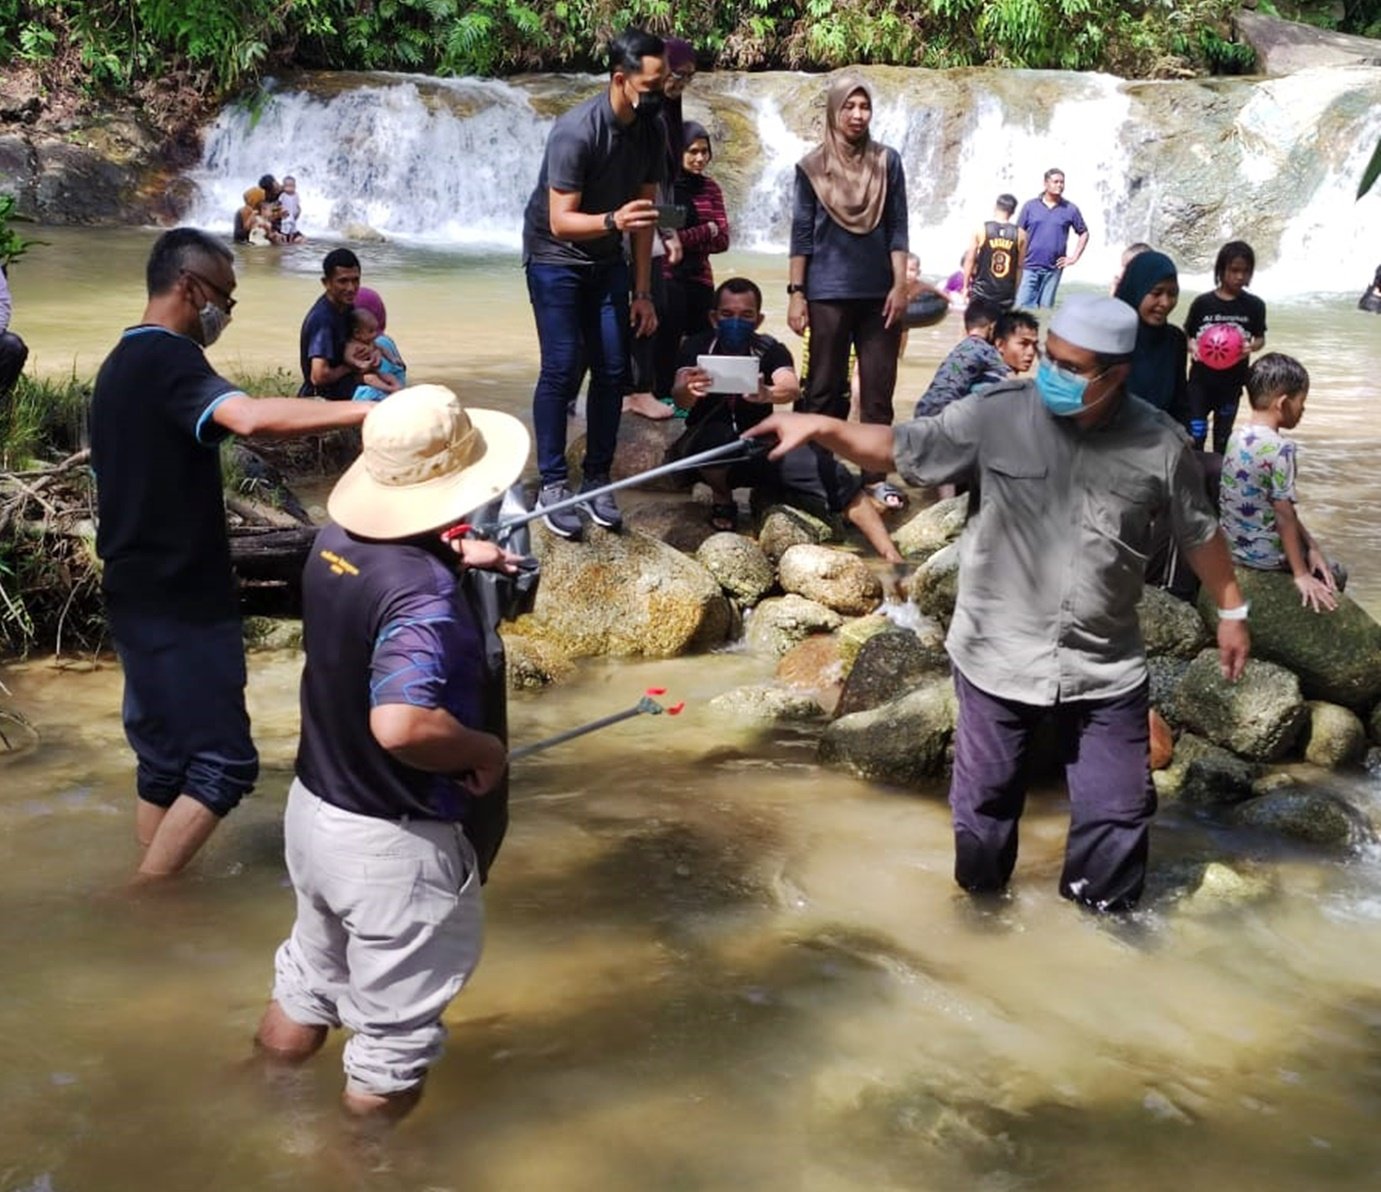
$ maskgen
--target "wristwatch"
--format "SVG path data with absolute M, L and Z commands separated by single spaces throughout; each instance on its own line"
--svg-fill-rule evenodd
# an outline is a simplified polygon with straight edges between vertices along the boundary
M 805 284 L 793 283 L 788 283 L 786 287 L 786 291 L 789 296 L 798 293 L 804 294 L 806 290 Z
M 611 232 L 617 231 L 616 215 L 616 211 L 609 211 L 604 216 L 603 222 L 606 231 Z

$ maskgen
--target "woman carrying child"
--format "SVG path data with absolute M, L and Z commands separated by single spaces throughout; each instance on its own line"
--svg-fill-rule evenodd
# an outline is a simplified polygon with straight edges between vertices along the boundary
M 366 349 L 358 354 L 368 361 L 369 367 L 361 369 L 361 383 L 356 389 L 352 399 L 358 401 L 379 401 L 407 385 L 406 366 L 393 339 L 383 332 L 386 326 L 386 309 L 378 292 L 362 286 L 358 291 L 349 319 L 351 339 Z
M 1266 330 L 1266 309 L 1263 300 L 1245 291 L 1254 274 L 1255 260 L 1253 248 L 1243 241 L 1232 241 L 1221 247 L 1214 265 L 1215 290 L 1198 296 L 1191 305 L 1183 328 L 1193 347 L 1194 358 L 1188 376 L 1189 430 L 1197 447 L 1203 449 L 1207 439 L 1209 415 L 1213 417 L 1213 451 L 1222 455 L 1232 430 L 1249 367 L 1249 356 L 1264 347 Z M 1216 367 L 1208 361 L 1201 339 L 1209 329 L 1222 324 L 1235 325 L 1245 342 L 1239 359 L 1227 367 Z

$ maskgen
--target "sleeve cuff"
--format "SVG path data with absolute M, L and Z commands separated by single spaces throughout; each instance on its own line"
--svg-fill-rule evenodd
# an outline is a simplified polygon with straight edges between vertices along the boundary
M 249 396 L 242 391 L 237 389 L 222 394 L 213 400 L 203 411 L 196 424 L 195 433 L 198 442 L 207 445 L 214 445 L 229 436 L 230 432 L 218 426 L 213 419 L 215 410 L 229 398 L 239 396 Z

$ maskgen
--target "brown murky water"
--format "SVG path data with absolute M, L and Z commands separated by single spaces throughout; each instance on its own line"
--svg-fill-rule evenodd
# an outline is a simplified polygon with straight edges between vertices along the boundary
M 1381 1180 L 1381 867 L 1375 854 L 1341 862 L 1213 828 L 1172 807 L 1159 816 L 1154 843 L 1158 891 L 1185 867 L 1220 857 L 1267 880 L 1273 892 L 1252 904 L 1196 913 L 1161 892 L 1127 925 L 1090 921 L 1055 896 L 1065 815 L 1059 795 L 1032 799 L 1013 900 L 995 912 L 975 912 L 954 895 L 944 793 L 902 794 L 816 768 L 809 740 L 788 730 L 756 735 L 712 718 L 708 698 L 767 672 L 763 662 L 732 652 L 702 659 L 586 666 L 571 685 L 512 702 L 515 744 L 626 705 L 653 682 L 689 704 L 678 720 L 643 718 L 525 763 L 515 774 L 514 826 L 488 891 L 489 944 L 475 981 L 450 1011 L 451 1045 L 417 1114 L 383 1145 L 351 1137 L 338 1116 L 339 1039 L 294 1079 L 269 1079 L 247 1060 L 276 945 L 292 919 L 278 826 L 295 743 L 297 658 L 255 655 L 249 697 L 266 770 L 259 791 L 224 826 L 187 883 L 158 896 L 119 893 L 133 862 L 130 765 L 118 722 L 118 671 L 61 672 L 40 661 L 4 670 L 13 706 L 38 726 L 42 744 L 0 762 L 0 1190 L 251 1189 L 774 1189 L 1359 1188 Z M 1272 307 L 1272 345 L 1301 354 L 1317 377 L 1304 427 L 1303 508 L 1317 534 L 1352 565 L 1358 597 L 1377 612 L 1381 559 L 1368 518 L 1378 506 L 1378 437 L 1367 404 L 1381 354 L 1372 322 L 1301 302 Z M 475 400 L 519 410 L 527 403 L 534 351 L 517 264 L 382 248 L 365 256 L 415 376 L 449 379 Z M 137 318 L 145 233 L 60 233 L 16 273 L 17 322 L 45 371 L 92 371 L 122 325 Z M 315 250 L 247 262 L 235 324 L 214 355 L 227 370 L 292 365 L 299 317 L 315 294 Z M 954 334 L 948 327 L 915 335 L 901 390 L 907 405 Z M 1381 782 L 1360 776 L 1329 779 L 1375 814 Z M 780 294 L 781 264 L 747 257 L 734 261 Z

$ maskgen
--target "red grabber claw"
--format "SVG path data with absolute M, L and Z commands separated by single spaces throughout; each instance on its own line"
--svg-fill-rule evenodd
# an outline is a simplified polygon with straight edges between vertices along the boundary
M 666 688 L 662 687 L 650 687 L 645 690 L 645 694 L 649 696 L 661 696 L 666 694 Z
M 666 715 L 674 716 L 678 714 L 684 709 L 685 705 L 684 701 L 681 701 L 665 709 Z

